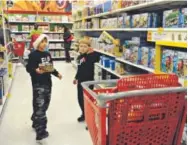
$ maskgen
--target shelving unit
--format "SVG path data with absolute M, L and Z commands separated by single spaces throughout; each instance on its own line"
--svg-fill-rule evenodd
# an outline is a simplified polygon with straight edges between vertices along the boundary
M 0 105 L 0 119 L 4 108 L 6 104 L 6 102 L 8 98 L 9 96 L 10 98 L 10 93 L 12 85 L 14 79 L 15 71 L 16 73 L 16 68 L 17 64 L 13 64 L 13 77 L 8 79 L 8 88 L 6 94 L 5 92 L 5 96 L 3 96 L 3 100 L 2 103 L 4 104 Z
M 154 1 L 149 1 L 144 3 L 123 8 L 90 16 L 86 16 L 81 18 L 74 21 L 75 23 L 80 22 L 78 23 L 82 22 L 79 29 L 79 26 L 78 29 L 75 27 L 74 31 L 78 36 L 78 37 L 86 35 L 88 36 L 95 37 L 99 36 L 103 31 L 106 31 L 113 35 L 119 36 L 128 35 L 132 36 L 129 34 L 133 32 L 134 32 L 134 38 L 138 32 L 138 36 L 143 36 L 143 34 L 147 34 L 147 38 L 145 41 L 149 43 L 151 42 L 156 45 L 155 49 L 156 53 L 155 59 L 156 63 L 154 68 L 150 68 L 146 66 L 133 63 L 122 58 L 117 57 L 114 55 L 110 53 L 106 52 L 101 49 L 94 49 L 94 51 L 102 55 L 108 56 L 109 57 L 115 59 L 116 62 L 120 62 L 124 64 L 128 64 L 128 65 L 145 71 L 149 73 L 165 73 L 160 71 L 160 64 L 157 62 L 161 61 L 161 51 L 159 51 L 159 46 L 176 47 L 180 48 L 187 49 L 187 41 L 185 40 L 187 33 L 187 28 L 176 28 L 178 27 L 170 28 L 161 28 L 163 27 L 155 28 L 102 28 L 91 28 L 84 28 L 89 26 L 87 25 L 83 25 L 87 22 L 92 22 L 91 20 L 94 18 L 103 19 L 111 18 L 116 17 L 120 17 L 122 13 L 123 14 L 126 13 L 129 15 L 136 13 L 140 13 L 164 10 L 171 9 L 178 7 L 182 8 L 182 7 L 186 6 L 186 1 L 167 1 L 158 0 Z M 96 65 L 107 71 L 113 74 L 115 74 L 115 73 L 99 64 Z M 170 40 L 169 34 L 171 34 L 175 35 L 174 39 L 175 40 Z M 185 84 L 182 78 L 180 78 L 179 81 L 183 85 Z M 180 37 L 176 36 L 175 33 L 179 35 L 181 33 L 184 37 Z
M 114 75 L 118 77 L 118 78 L 122 78 L 124 77 L 120 75 L 114 71 L 109 68 L 107 68 L 98 63 L 95 64 L 95 65 L 101 68 Z
M 23 37 L 23 41 L 22 39 L 18 39 L 15 41 L 22 42 L 30 43 L 31 40 L 29 39 L 24 39 L 26 34 L 27 35 L 31 32 L 29 31 L 25 31 L 21 30 L 20 32 L 20 29 L 23 29 L 24 25 L 29 25 L 29 26 L 31 30 L 31 28 L 30 26 L 35 25 L 33 24 L 38 23 L 40 29 L 40 26 L 45 26 L 45 28 L 48 27 L 49 31 L 44 31 L 42 32 L 50 36 L 49 42 L 50 44 L 53 43 L 53 44 L 62 43 L 62 44 L 64 43 L 63 36 L 63 32 L 61 31 L 57 32 L 55 28 L 56 26 L 58 27 L 64 25 L 69 25 L 71 28 L 73 23 L 71 22 L 40 22 L 33 21 L 29 22 L 16 21 L 10 21 L 10 25 L 14 25 L 18 27 L 18 31 L 12 31 L 11 33 L 16 36 L 19 35 L 17 36 Z M 62 47 L 54 48 L 56 47 L 49 47 L 50 52 L 55 51 L 64 51 L 63 45 Z M 66 58 L 64 57 L 53 57 L 53 60 L 63 60 Z M 53 28 L 56 31 L 52 31 Z M 13 59 L 15 60 L 19 59 L 17 58 Z M 55 39 L 55 38 L 59 38 L 60 39 Z M 29 46 L 27 43 L 26 46 Z M 70 33 L 74 34 L 73 32 Z M 54 38 L 54 39 L 51 38 L 55 37 Z M 58 29 L 59 31 L 59 28 Z

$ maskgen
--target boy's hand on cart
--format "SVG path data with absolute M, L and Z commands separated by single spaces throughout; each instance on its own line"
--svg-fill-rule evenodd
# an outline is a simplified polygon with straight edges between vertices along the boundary
M 62 75 L 60 74 L 58 74 L 58 78 L 61 80 L 62 79 Z
M 41 74 L 45 73 L 44 72 L 42 69 L 38 68 L 36 69 L 36 73 Z
M 73 84 L 76 85 L 77 84 L 77 80 L 73 80 Z

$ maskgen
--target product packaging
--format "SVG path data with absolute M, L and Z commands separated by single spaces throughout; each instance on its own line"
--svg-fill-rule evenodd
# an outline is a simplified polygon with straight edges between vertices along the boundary
M 187 53 L 183 52 L 181 52 L 175 51 L 173 59 L 173 72 L 177 74 L 179 77 L 183 78 L 185 74 L 184 71 L 185 73 L 185 68 L 183 68 L 187 66 L 183 64 L 186 62 L 187 57 Z
M 39 64 L 39 68 L 46 72 L 53 72 L 54 70 L 53 64 L 51 63 L 47 63 L 43 64 Z
M 133 46 L 130 48 L 132 51 L 130 58 L 130 62 L 135 63 L 137 64 L 138 62 L 138 53 L 139 47 L 137 46 Z
M 96 29 L 99 28 L 100 20 L 99 18 L 93 18 L 92 21 L 92 28 Z
M 173 71 L 173 63 L 174 51 L 166 49 L 163 49 L 162 58 L 161 68 L 162 72 L 172 73 Z
M 140 52 L 139 50 L 138 57 L 139 55 L 138 59 L 138 63 L 140 64 L 148 67 L 149 53 L 149 47 L 143 47 L 139 48 Z
M 170 28 L 174 28 L 178 27 L 179 21 L 179 17 L 180 13 L 179 9 L 174 9 L 172 10 L 167 10 L 163 12 L 163 27 Z
M 179 27 L 187 27 L 187 8 L 182 8 L 180 9 L 179 20 Z
M 113 70 L 114 72 L 115 68 L 115 60 L 110 60 L 110 66 L 111 70 Z
M 145 13 L 141 14 L 137 14 L 133 15 L 131 20 L 133 21 L 131 23 L 133 28 L 147 28 L 149 25 L 149 21 L 148 17 L 149 19 L 149 14 L 148 13 Z
M 118 18 L 118 25 L 117 23 L 118 28 L 124 28 L 124 17 L 122 16 Z
M 112 1 L 111 0 L 107 0 L 104 4 L 104 12 L 108 12 L 112 10 Z
M 125 28 L 131 28 L 131 16 L 126 15 L 125 17 L 124 15 L 124 22 Z
M 148 67 L 153 68 L 154 70 L 155 66 L 155 48 L 150 48 L 149 51 L 149 56 Z

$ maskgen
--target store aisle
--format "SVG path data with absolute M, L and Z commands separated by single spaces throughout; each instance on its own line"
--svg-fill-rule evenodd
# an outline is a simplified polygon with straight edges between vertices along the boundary
M 49 121 L 48 126 L 48 130 L 51 136 L 47 140 L 48 145 L 92 145 L 91 139 L 88 132 L 85 129 L 85 125 L 77 123 L 77 118 L 80 114 L 79 108 L 77 104 L 76 87 L 72 83 L 75 74 L 75 70 L 71 64 L 67 64 L 62 62 L 58 62 L 54 64 L 58 70 L 63 74 L 63 80 L 59 81 L 57 78 L 53 77 L 53 88 L 52 99 L 48 113 L 48 119 Z M 7 107 L 4 114 L 2 122 L 0 126 L 0 145 L 36 145 L 35 136 L 34 130 L 31 127 L 31 123 L 30 118 L 32 110 L 31 106 L 32 102 L 32 91 L 30 79 L 29 75 L 26 72 L 24 67 L 20 66 L 16 70 L 15 78 L 11 92 L 11 97 L 8 102 Z

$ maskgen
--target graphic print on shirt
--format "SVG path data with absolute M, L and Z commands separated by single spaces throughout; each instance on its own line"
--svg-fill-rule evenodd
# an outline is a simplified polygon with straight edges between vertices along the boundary
M 82 63 L 86 62 L 86 58 L 84 57 L 82 58 L 77 60 L 77 65 L 81 65 Z
M 47 57 L 45 57 L 41 58 L 41 63 L 43 64 L 47 64 L 48 63 L 49 64 L 51 59 L 50 58 L 48 55 Z

